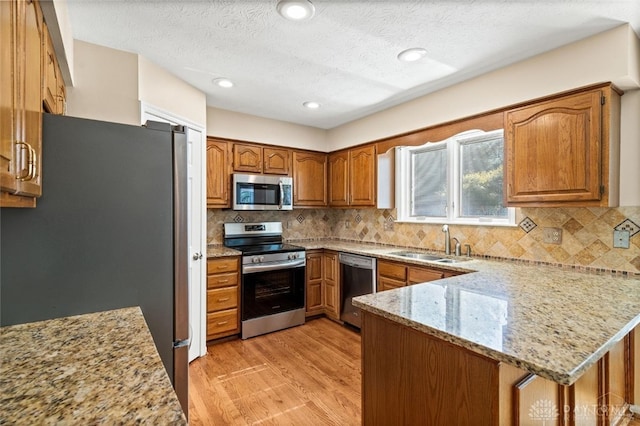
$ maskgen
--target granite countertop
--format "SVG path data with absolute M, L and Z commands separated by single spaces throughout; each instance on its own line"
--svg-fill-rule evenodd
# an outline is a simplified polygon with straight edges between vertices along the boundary
M 223 245 L 207 245 L 207 258 L 212 258 L 232 256 L 237 256 L 243 254 L 238 250 L 228 248 Z
M 365 310 L 442 339 L 493 359 L 505 362 L 561 384 L 571 384 L 600 359 L 618 341 L 640 323 L 640 279 L 617 277 L 610 274 L 596 274 L 550 266 L 485 260 L 473 258 L 454 264 L 444 264 L 405 258 L 392 254 L 404 249 L 395 247 L 334 241 L 293 242 L 310 250 L 321 248 L 372 256 L 379 258 L 467 273 L 445 279 L 354 298 L 354 305 Z
M 4 327 L 0 328 L 0 424 L 188 424 L 154 344 L 141 311 L 136 307 Z

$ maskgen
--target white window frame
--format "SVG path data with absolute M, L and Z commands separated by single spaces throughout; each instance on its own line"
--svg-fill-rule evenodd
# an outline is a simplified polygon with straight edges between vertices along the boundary
M 503 137 L 503 129 L 486 132 L 480 130 L 472 130 L 455 135 L 443 141 L 437 142 L 428 142 L 420 146 L 410 147 L 396 147 L 396 173 L 395 180 L 396 190 L 397 222 L 451 224 L 470 225 L 503 226 L 515 227 L 515 208 L 507 208 L 507 218 L 483 217 L 464 217 L 460 215 L 461 184 L 460 149 L 462 145 L 483 140 L 493 139 L 498 136 Z M 410 191 L 411 185 L 411 153 L 422 150 L 436 144 L 446 144 L 447 156 L 447 201 L 446 216 L 442 217 L 420 216 L 411 216 L 411 195 Z

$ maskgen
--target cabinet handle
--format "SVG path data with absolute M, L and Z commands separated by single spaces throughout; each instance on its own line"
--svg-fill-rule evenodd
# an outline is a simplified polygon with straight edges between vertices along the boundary
M 230 300 L 230 298 L 228 297 L 224 298 L 220 298 L 219 297 L 218 302 L 224 302 Z
M 32 161 L 30 165 L 31 169 L 31 172 L 29 180 L 35 180 L 37 177 L 37 154 L 35 150 L 36 149 L 30 148 L 32 153 Z
M 219 283 L 228 283 L 229 280 L 227 279 L 223 279 L 225 280 L 219 280 Z
M 16 178 L 21 181 L 27 181 L 32 179 L 32 175 L 33 171 L 32 169 L 33 159 L 32 157 L 35 152 L 28 143 L 22 142 L 17 142 L 16 145 L 18 145 L 20 153 L 26 150 L 27 152 L 27 157 L 26 166 Z M 19 164 L 22 166 L 22 160 Z
M 228 324 L 229 321 L 221 321 L 223 322 L 218 322 L 217 325 L 220 326 L 227 324 Z

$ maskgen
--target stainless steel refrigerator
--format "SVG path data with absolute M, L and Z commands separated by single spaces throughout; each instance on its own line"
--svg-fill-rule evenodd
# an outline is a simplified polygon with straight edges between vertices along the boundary
M 162 360 L 186 414 L 188 406 L 188 345 L 189 341 L 187 239 L 187 145 L 185 132 L 164 123 L 147 123 L 146 128 L 55 115 L 43 114 L 43 152 L 42 177 L 43 193 L 35 209 L 0 209 L 0 325 L 4 326 L 132 306 L 140 306 Z

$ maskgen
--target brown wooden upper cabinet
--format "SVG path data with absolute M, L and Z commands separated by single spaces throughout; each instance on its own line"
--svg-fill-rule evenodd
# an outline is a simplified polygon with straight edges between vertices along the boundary
M 228 155 L 228 142 L 208 137 L 206 150 L 207 172 L 207 208 L 226 208 L 230 207 L 230 177 Z
M 64 114 L 65 88 L 61 73 L 47 25 L 44 23 L 42 50 L 43 56 L 42 60 L 43 66 L 43 77 L 42 92 L 43 107 L 45 111 L 54 114 Z
M 376 200 L 376 145 L 368 145 L 363 147 L 333 153 L 329 155 L 329 204 L 336 207 L 359 206 L 375 206 Z
M 236 172 L 242 172 L 272 174 L 290 175 L 291 151 L 285 148 L 265 147 L 249 144 L 233 143 L 233 170 Z
M 0 49 L 2 57 L 1 73 L 2 87 L 0 107 L 1 138 L 0 149 L 1 165 L 0 184 L 2 191 L 0 198 L 0 205 L 12 207 L 35 207 L 35 198 L 42 194 L 41 178 L 42 114 L 42 69 L 41 65 L 43 33 L 43 19 L 39 3 L 35 1 L 2 1 L 0 5 L 0 12 L 2 39 Z
M 566 95 L 541 101 L 508 111 L 504 114 L 505 140 L 505 197 L 507 206 L 616 206 L 619 201 L 619 142 L 620 120 L 620 94 L 610 84 L 593 87 Z
M 0 207 L 35 207 L 37 198 L 42 194 L 42 120 L 43 104 L 47 106 L 47 112 L 61 114 L 64 110 L 64 83 L 39 3 L 35 0 L 12 0 L 0 2 Z M 56 82 L 49 83 L 54 77 Z
M 293 199 L 294 207 L 322 207 L 327 206 L 327 155 L 322 153 L 299 151 L 293 151 L 293 174 L 294 190 Z

